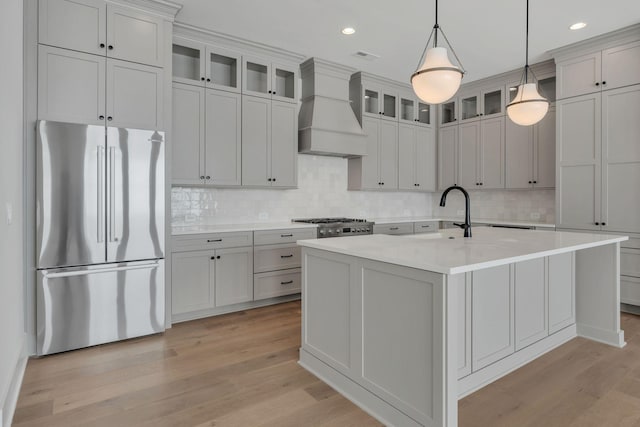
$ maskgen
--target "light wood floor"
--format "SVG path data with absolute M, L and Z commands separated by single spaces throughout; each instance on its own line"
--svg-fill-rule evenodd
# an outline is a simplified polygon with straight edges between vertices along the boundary
M 164 334 L 29 360 L 14 420 L 14 426 L 280 426 L 380 426 L 377 422 L 296 364 L 300 342 L 300 302 L 293 302 L 254 310 L 179 324 Z M 474 394 L 460 401 L 460 426 L 599 426 L 640 426 L 640 317 L 625 314 L 621 317 L 628 344 L 623 350 L 577 338 Z

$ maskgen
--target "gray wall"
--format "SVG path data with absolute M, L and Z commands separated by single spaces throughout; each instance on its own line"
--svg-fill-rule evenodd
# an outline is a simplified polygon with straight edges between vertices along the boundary
M 4 421 L 6 425 L 8 415 L 5 401 L 19 360 L 23 356 L 24 328 L 23 276 L 24 270 L 23 243 L 23 177 L 24 173 L 23 160 L 23 0 L 2 0 L 0 7 L 0 50 L 3 56 L 0 68 L 0 250 L 0 410 L 4 410 Z M 9 221 L 9 210 L 12 210 L 12 220 Z

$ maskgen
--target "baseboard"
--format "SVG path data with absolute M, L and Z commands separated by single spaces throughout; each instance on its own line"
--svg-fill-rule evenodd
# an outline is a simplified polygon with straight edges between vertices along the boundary
M 602 329 L 582 324 L 577 324 L 577 335 L 595 341 L 610 345 L 615 347 L 622 348 L 626 345 L 624 338 L 624 331 L 618 331 L 616 332 Z
M 0 427 L 7 427 L 11 426 L 17 403 L 27 363 L 26 334 L 22 337 L 22 343 L 20 347 L 19 358 L 16 365 L 9 388 L 0 408 Z

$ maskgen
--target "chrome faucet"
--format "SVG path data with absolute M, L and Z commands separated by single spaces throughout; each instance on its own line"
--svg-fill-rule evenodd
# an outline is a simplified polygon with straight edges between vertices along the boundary
M 440 202 L 440 206 L 444 207 L 446 203 L 446 198 L 448 194 L 451 190 L 456 189 L 460 191 L 464 194 L 465 200 L 465 220 L 464 224 L 455 223 L 453 224 L 463 229 L 464 229 L 464 237 L 472 238 L 471 230 L 470 213 L 470 200 L 468 192 L 462 187 L 455 185 L 446 189 L 442 195 Z

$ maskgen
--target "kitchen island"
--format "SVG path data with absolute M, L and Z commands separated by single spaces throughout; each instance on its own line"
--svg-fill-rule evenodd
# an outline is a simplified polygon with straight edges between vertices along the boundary
M 473 228 L 473 238 L 463 238 L 461 230 L 443 230 L 439 233 L 404 236 L 375 235 L 298 241 L 302 248 L 302 342 L 300 364 L 380 421 L 389 426 L 457 426 L 457 400 L 578 336 L 584 337 L 618 347 L 624 347 L 624 332 L 620 330 L 619 301 L 619 244 L 628 237 L 595 234 L 486 228 Z

